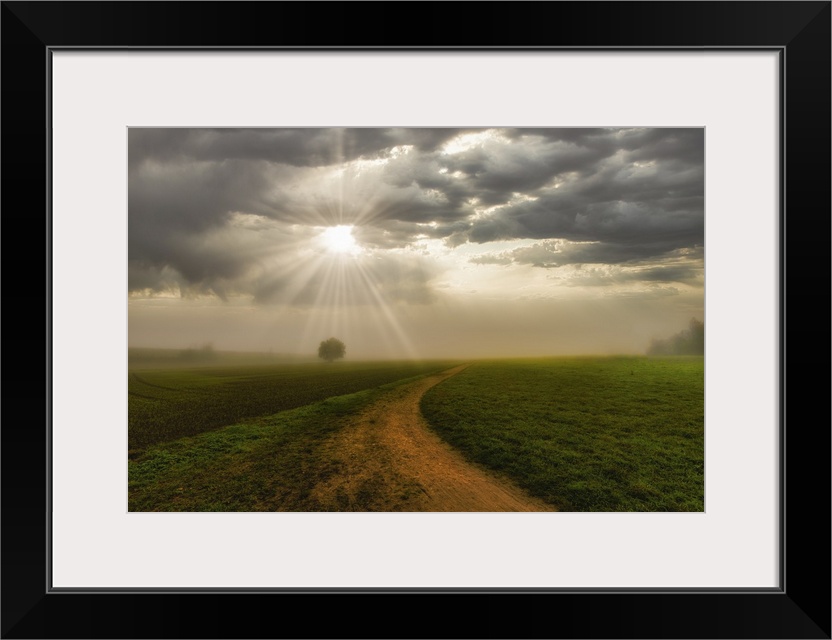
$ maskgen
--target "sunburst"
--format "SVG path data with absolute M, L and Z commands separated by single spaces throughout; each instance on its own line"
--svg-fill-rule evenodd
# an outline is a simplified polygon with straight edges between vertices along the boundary
M 327 227 L 319 236 L 328 252 L 346 255 L 357 255 L 363 251 L 356 241 L 353 235 L 353 225 L 339 225 Z

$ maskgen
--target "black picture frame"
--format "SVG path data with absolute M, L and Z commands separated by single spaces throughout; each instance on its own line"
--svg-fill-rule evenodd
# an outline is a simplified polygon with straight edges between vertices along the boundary
M 830 431 L 829 426 L 830 192 L 830 2 L 747 2 L 322 3 L 266 2 L 2 2 L 2 273 L 4 361 L 2 393 L 2 638 L 244 638 L 269 637 L 744 638 L 830 638 Z M 340 48 L 462 48 L 467 50 L 545 48 L 777 50 L 781 61 L 781 237 L 781 540 L 780 587 L 774 590 L 574 591 L 462 591 L 231 592 L 219 589 L 203 592 L 56 593 L 48 583 L 49 473 L 50 380 L 50 306 L 49 75 L 51 51 L 65 47 L 95 49 L 142 47 L 206 50 L 217 47 Z M 389 628 L 388 620 L 401 620 L 401 628 Z M 303 614 L 307 606 L 318 612 L 313 618 Z

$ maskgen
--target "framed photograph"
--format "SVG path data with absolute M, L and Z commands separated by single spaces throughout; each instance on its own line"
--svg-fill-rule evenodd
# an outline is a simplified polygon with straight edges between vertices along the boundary
M 4 3 L 2 8 L 6 330 L 5 423 L 3 431 L 3 637 L 333 637 L 420 636 L 753 638 L 830 638 L 828 401 L 811 381 L 819 353 L 828 354 L 830 171 L 830 3 L 345 3 Z M 303 599 L 335 610 L 313 624 L 273 614 Z M 378 605 L 380 599 L 407 631 L 355 619 L 355 604 Z M 408 13 L 399 32 L 369 26 L 396 7 Z M 449 630 L 412 611 L 426 604 L 460 622 Z M 492 604 L 517 613 L 499 621 L 476 614 Z
M 705 244 L 705 127 L 387 127 L 166 128 L 134 126 L 128 130 L 128 512 L 364 512 L 411 513 L 612 512 L 705 512 L 704 262 Z

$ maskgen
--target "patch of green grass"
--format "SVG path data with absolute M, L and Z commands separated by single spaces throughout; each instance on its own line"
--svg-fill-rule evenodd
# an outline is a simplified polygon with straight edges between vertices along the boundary
M 365 362 L 361 363 L 323 363 L 232 366 L 226 365 L 196 368 L 169 368 L 153 370 L 130 370 L 128 387 L 128 447 L 132 458 L 151 445 L 201 433 L 252 418 L 300 407 L 331 397 L 353 393 L 402 379 L 447 368 L 450 364 L 437 362 Z
M 346 424 L 346 418 L 372 401 L 385 389 L 404 383 L 407 379 L 356 393 L 330 398 L 310 405 L 247 421 L 197 435 L 151 446 L 133 460 L 128 461 L 128 508 L 130 512 L 157 511 L 221 512 L 272 511 L 326 511 L 310 493 L 315 486 L 338 472 L 338 463 L 329 458 L 321 448 L 326 439 Z
M 422 411 L 433 429 L 472 460 L 510 476 L 526 490 L 565 511 L 702 511 L 704 507 L 704 362 L 702 357 L 653 358 L 620 357 L 612 358 L 573 358 L 480 362 L 429 390 L 422 400 Z

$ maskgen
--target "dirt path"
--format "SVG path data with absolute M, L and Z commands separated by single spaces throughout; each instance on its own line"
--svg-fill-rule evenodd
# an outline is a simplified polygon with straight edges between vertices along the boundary
M 509 482 L 472 465 L 428 428 L 420 410 L 419 401 L 428 389 L 463 370 L 466 364 L 391 390 L 357 415 L 351 424 L 326 443 L 327 455 L 337 471 L 314 488 L 311 497 L 324 509 L 354 511 L 415 511 L 448 512 L 554 511 L 553 507 L 527 495 Z

